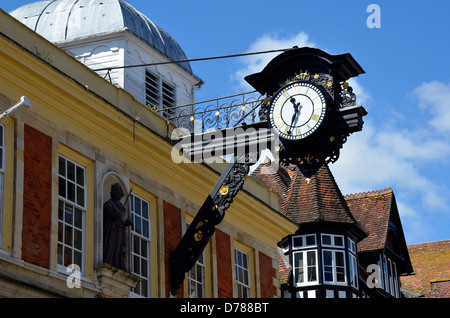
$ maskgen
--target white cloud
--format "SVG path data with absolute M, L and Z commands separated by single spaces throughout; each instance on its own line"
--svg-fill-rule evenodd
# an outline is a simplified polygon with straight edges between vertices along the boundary
M 302 31 L 292 37 L 282 38 L 276 34 L 266 34 L 250 45 L 248 52 L 256 52 L 291 48 L 295 46 L 302 47 L 306 46 L 309 47 L 316 47 L 315 43 L 310 41 L 308 35 Z M 236 72 L 234 78 L 239 81 L 239 90 L 249 90 L 253 89 L 244 79 L 245 76 L 259 72 L 277 55 L 281 53 L 270 53 L 268 54 L 264 54 L 248 56 L 241 59 L 244 67 Z
M 357 104 L 360 104 L 366 107 L 367 104 L 371 97 L 369 93 L 365 88 L 360 85 L 357 78 L 352 78 L 348 80 L 349 85 L 353 88 L 353 94 L 354 92 L 357 98 Z
M 410 111 L 419 114 L 420 110 L 425 111 L 423 115 L 428 121 L 426 126 L 413 127 L 406 120 L 406 116 L 391 109 L 390 114 L 400 120 L 386 121 L 380 124 L 372 122 L 369 117 L 364 118 L 365 124 L 362 132 L 358 132 L 349 137 L 341 152 L 340 160 L 330 166 L 341 190 L 345 194 L 356 193 L 392 187 L 396 196 L 398 206 L 404 228 L 410 241 L 427 241 L 434 231 L 430 215 L 437 213 L 447 219 L 450 209 L 450 189 L 447 185 L 439 184 L 429 175 L 429 167 L 439 165 L 445 171 L 447 162 L 450 157 L 450 141 L 446 133 L 450 132 L 450 85 L 439 82 L 430 82 L 423 84 L 412 91 L 411 96 L 415 97 L 416 107 Z M 315 45 L 303 31 L 292 37 L 284 39 L 272 34 L 265 35 L 250 46 L 249 51 L 259 51 L 291 47 L 295 45 L 315 47 Z M 261 71 L 275 55 L 266 54 L 247 57 L 241 60 L 245 65 L 235 74 L 241 88 L 250 89 L 243 78 L 250 74 Z M 349 83 L 357 96 L 359 104 L 366 105 L 372 98 L 369 91 L 360 84 L 357 79 L 350 79 Z
M 429 124 L 437 130 L 443 133 L 450 133 L 450 83 L 446 84 L 436 81 L 425 83 L 413 90 L 413 95 L 417 98 L 420 108 L 423 110 L 429 111 L 433 116 L 429 122 Z

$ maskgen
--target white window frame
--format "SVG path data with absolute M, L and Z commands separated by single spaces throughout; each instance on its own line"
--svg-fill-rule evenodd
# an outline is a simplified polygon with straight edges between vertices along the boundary
M 130 215 L 134 225 L 132 231 L 132 235 L 131 242 L 132 246 L 131 251 L 131 263 L 132 273 L 140 278 L 141 280 L 131 292 L 134 296 L 147 298 L 151 297 L 151 257 L 150 253 L 151 235 L 151 231 L 150 202 L 139 196 L 133 193 L 130 196 Z M 145 273 L 143 271 L 142 262 L 146 263 Z M 137 271 L 136 267 L 136 262 L 140 263 Z M 136 244 L 139 244 L 139 250 L 137 253 Z M 146 217 L 145 214 L 145 206 L 146 208 Z M 145 248 L 145 255 L 143 252 Z M 144 282 L 146 283 L 144 288 Z M 146 296 L 144 293 L 146 290 Z
M 388 293 L 390 292 L 389 277 L 387 268 L 388 264 L 387 262 L 387 258 L 384 254 L 383 256 L 383 263 L 382 261 L 383 268 L 382 266 L 384 281 L 384 290 L 388 292 Z
M 355 288 L 358 289 L 359 272 L 358 263 L 356 244 L 356 242 L 349 238 L 348 239 L 347 243 L 348 241 L 349 261 L 349 285 Z M 352 281 L 352 275 L 355 279 L 353 283 Z
M 205 298 L 205 256 L 203 251 L 202 253 L 191 270 L 189 271 L 188 276 L 188 298 Z
M 57 254 L 57 271 L 65 274 L 73 272 L 68 270 L 68 266 L 74 264 L 74 255 L 76 251 L 81 254 L 81 263 L 79 265 L 83 276 L 85 272 L 85 223 L 87 201 L 86 192 L 86 167 L 79 164 L 63 155 L 59 154 L 58 159 L 58 231 Z M 67 173 L 67 164 L 68 162 L 74 165 L 75 172 L 73 181 Z M 68 199 L 68 184 L 74 184 L 74 200 Z M 81 248 L 75 247 L 75 235 L 76 231 L 80 232 L 81 238 Z M 79 184 L 76 169 L 81 169 L 83 173 L 83 185 Z M 66 251 L 70 251 L 72 261 L 65 265 L 64 259 Z M 78 196 L 79 196 L 78 190 L 80 187 L 83 192 L 83 204 L 79 204 Z M 65 190 L 65 194 L 61 195 L 60 191 L 61 187 L 61 181 L 64 181 Z M 61 174 L 61 159 L 63 159 L 65 164 L 64 171 L 64 175 Z M 75 216 L 76 213 L 81 213 L 81 219 L 78 224 L 75 224 L 77 218 Z M 70 239 L 66 236 L 70 229 L 72 230 Z M 72 213 L 73 220 L 65 218 Z M 62 253 L 62 260 L 59 259 L 60 255 L 60 248 Z
M 322 249 L 322 258 L 323 278 L 324 284 L 337 285 L 347 285 L 347 271 L 346 273 L 347 264 L 345 254 L 345 250 L 326 249 Z M 342 253 L 342 258 L 344 265 L 338 267 L 343 268 L 344 280 L 345 281 L 337 281 L 337 273 L 336 254 L 338 253 Z M 325 271 L 325 267 L 331 267 L 332 280 L 326 280 Z M 326 265 L 325 262 L 325 253 L 330 251 L 331 255 L 331 261 L 332 261 L 331 265 Z
M 343 235 L 327 234 L 321 234 L 321 245 L 324 246 L 334 248 L 345 248 L 344 237 Z M 330 243 L 324 243 L 324 239 L 325 237 L 329 237 L 330 239 Z M 336 244 L 336 240 L 339 239 L 340 239 L 342 243 L 343 244 Z
M 298 235 L 292 236 L 292 249 L 294 250 L 306 248 L 310 248 L 317 247 L 317 241 L 316 234 L 308 234 L 304 235 Z M 313 239 L 313 242 L 311 242 L 311 239 Z
M 188 276 L 188 298 L 205 298 L 205 273 L 206 267 L 205 256 L 205 252 L 204 250 L 197 260 L 193 267 L 188 273 L 187 278 Z M 187 221 L 186 226 L 186 231 L 190 225 Z
M 306 249 L 302 250 L 293 252 L 293 263 L 294 285 L 297 287 L 314 285 L 318 285 L 318 262 L 317 249 Z M 309 281 L 309 269 L 314 267 L 315 275 L 315 280 Z M 308 255 L 310 253 L 314 253 L 315 264 L 309 264 L 309 260 Z M 297 271 L 300 267 L 303 269 L 302 276 L 302 281 L 300 282 L 298 281 L 299 279 L 298 271 Z M 299 262 L 297 262 L 297 256 L 301 255 L 302 264 L 299 267 Z
M 250 298 L 251 281 L 250 280 L 250 258 L 249 254 L 237 248 L 234 249 L 235 263 L 235 272 L 236 276 L 235 278 L 237 293 L 237 298 Z M 239 274 L 242 273 L 242 275 Z
M 381 280 L 382 284 L 382 288 L 388 293 L 397 298 L 401 297 L 400 296 L 400 289 L 398 276 L 397 272 L 396 263 L 389 258 L 385 255 L 380 255 L 380 259 L 379 264 L 381 264 L 380 269 L 381 267 L 380 275 L 382 278 Z

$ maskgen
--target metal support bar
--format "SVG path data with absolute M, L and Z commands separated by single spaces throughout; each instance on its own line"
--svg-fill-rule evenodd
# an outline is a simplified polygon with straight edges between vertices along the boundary
M 30 101 L 26 96 L 22 96 L 19 103 L 8 109 L 1 114 L 0 115 L 0 121 L 6 118 L 10 115 L 15 111 L 23 106 L 31 107 L 31 103 Z
M 233 199 L 242 188 L 250 166 L 249 162 L 238 162 L 238 158 L 234 156 L 208 196 L 176 248 L 170 255 L 170 289 L 172 295 L 176 295 L 178 289 L 185 277 L 185 273 L 191 270 L 203 251 L 209 241 L 210 237 L 214 234 L 215 226 L 223 220 L 226 211 L 233 201 Z
M 213 130 L 199 134 L 193 134 L 183 137 L 176 146 L 184 153 L 186 157 L 192 161 L 200 163 L 205 159 L 217 156 L 229 155 L 233 154 L 239 158 L 246 157 L 246 153 L 256 153 L 275 145 L 277 137 L 273 131 L 267 128 L 267 121 L 258 123 L 219 130 Z

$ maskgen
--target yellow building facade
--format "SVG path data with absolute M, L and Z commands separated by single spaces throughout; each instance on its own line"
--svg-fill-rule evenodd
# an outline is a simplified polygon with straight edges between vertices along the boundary
M 0 123 L 2 134 L 1 200 L 0 297 L 169 297 L 169 256 L 225 167 L 226 163 L 205 164 L 187 163 L 175 164 L 171 158 L 173 143 L 169 138 L 176 127 L 140 102 L 128 92 L 112 84 L 45 39 L 0 9 L 0 112 L 17 103 L 24 94 L 32 103 L 31 108 L 22 108 Z M 284 237 L 297 231 L 296 225 L 278 212 L 278 196 L 249 177 L 243 189 L 237 196 L 207 247 L 201 261 L 202 277 L 186 278 L 177 296 L 237 297 L 239 285 L 236 275 L 237 255 L 243 255 L 248 261 L 245 270 L 250 279 L 246 287 L 251 297 L 280 297 L 277 244 Z M 129 264 L 142 264 L 140 270 L 121 271 L 103 264 L 102 213 L 103 204 L 109 199 L 110 186 L 118 182 L 128 194 L 132 188 L 132 200 L 128 201 L 127 208 L 144 230 L 130 236 Z M 78 284 L 73 289 L 68 282 L 77 282 L 68 269 L 69 261 L 80 264 L 81 273 Z M 191 294 L 191 285 L 196 282 L 203 291 Z M 227 267 L 229 275 L 222 276 L 221 266 Z M 145 214 L 138 209 L 145 208 Z

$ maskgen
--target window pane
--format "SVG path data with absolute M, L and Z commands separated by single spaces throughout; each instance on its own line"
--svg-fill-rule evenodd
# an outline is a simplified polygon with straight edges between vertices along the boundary
M 339 268 L 338 266 L 337 271 L 337 281 L 340 282 L 345 282 L 345 269 L 343 268 Z
M 81 229 L 82 227 L 82 211 L 79 209 L 76 208 L 74 209 L 75 213 L 75 221 L 74 225 L 78 228 Z
M 327 235 L 322 235 L 322 244 L 327 245 L 331 245 L 331 236 Z
M 69 224 L 72 225 L 73 223 L 73 207 L 67 204 L 65 206 L 65 214 L 64 221 Z
M 69 226 L 66 225 L 65 228 L 64 239 L 64 243 L 67 245 L 72 246 L 73 230 L 73 228 Z
M 82 263 L 82 254 L 79 252 L 75 251 L 74 254 L 74 259 L 73 263 L 78 265 L 81 269 Z
M 315 235 L 310 235 L 306 237 L 306 245 L 313 245 L 317 244 L 315 242 Z
M 136 196 L 135 195 L 134 211 L 137 215 L 141 215 L 141 203 L 140 199 Z
M 149 236 L 149 224 L 147 220 L 144 220 L 143 222 L 142 235 L 148 238 Z
M 63 265 L 67 267 L 71 264 L 73 264 L 72 257 L 72 251 L 69 247 L 65 247 L 64 250 L 64 263 Z
M 58 244 L 57 253 L 57 263 L 63 265 L 63 248 L 61 244 Z
M 58 185 L 59 196 L 66 198 L 66 184 L 65 179 L 64 179 L 60 177 L 59 176 Z
M 247 269 L 248 269 L 247 258 L 248 257 L 247 254 L 242 253 L 242 266 Z
M 328 282 L 329 282 L 333 281 L 332 268 L 330 267 L 325 267 L 324 274 L 324 280 Z
M 313 282 L 317 280 L 316 269 L 316 255 L 315 251 L 311 251 L 307 252 L 307 256 L 308 276 L 308 282 Z
M 142 216 L 147 219 L 149 217 L 148 214 L 149 206 L 147 202 L 143 201 L 142 202 Z
M 141 276 L 146 277 L 147 277 L 148 273 L 147 272 L 148 264 L 146 259 L 141 259 Z
M 312 266 L 316 264 L 316 255 L 315 251 L 308 251 L 307 254 L 308 266 Z
M 58 240 L 59 242 L 63 242 L 63 235 L 64 227 L 62 223 L 60 222 L 58 222 Z
M 135 216 L 134 224 L 135 232 L 139 233 L 137 234 L 142 234 L 141 218 L 137 216 Z
M 67 161 L 67 179 L 71 180 L 71 181 L 75 182 L 75 166 L 73 162 Z
M 59 201 L 58 204 L 58 219 L 62 221 L 64 220 L 64 203 L 63 201 Z
M 141 252 L 140 250 L 141 257 L 147 258 L 148 254 L 148 241 L 147 241 L 143 239 L 141 239 Z
M 340 236 L 335 236 L 334 239 L 334 244 L 337 246 L 343 246 L 343 238 Z
M 336 266 L 344 266 L 344 253 L 342 252 L 336 252 Z
M 66 160 L 64 158 L 60 157 L 59 158 L 59 175 L 64 176 L 66 175 L 66 169 L 65 164 Z
M 303 259 L 303 252 L 299 252 L 294 254 L 294 267 L 295 271 L 296 283 L 303 283 L 304 281 Z
M 303 243 L 302 242 L 303 237 L 302 239 L 301 235 L 300 237 L 294 237 L 293 240 L 293 246 L 296 247 L 302 247 Z
M 140 240 L 138 236 L 134 235 L 133 236 L 133 253 L 138 254 L 140 254 Z
M 67 199 L 73 202 L 75 202 L 75 184 L 74 184 L 71 182 L 67 182 Z
M 330 265 L 331 267 L 332 263 L 332 252 L 330 251 L 323 251 L 324 265 Z
M 80 206 L 84 207 L 85 198 L 84 197 L 84 188 L 78 186 L 76 187 L 77 193 L 76 195 L 77 197 L 76 203 Z
M 140 261 L 139 257 L 135 255 L 134 258 L 134 267 L 133 271 L 137 274 L 141 274 L 140 267 Z
M 76 180 L 77 184 L 83 187 L 84 187 L 84 169 L 78 166 L 77 165 L 76 172 Z
M 82 232 L 78 230 L 75 230 L 74 233 L 74 248 L 79 249 L 77 250 L 82 250 Z

